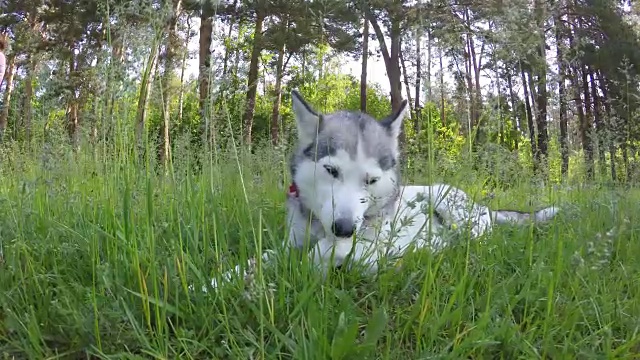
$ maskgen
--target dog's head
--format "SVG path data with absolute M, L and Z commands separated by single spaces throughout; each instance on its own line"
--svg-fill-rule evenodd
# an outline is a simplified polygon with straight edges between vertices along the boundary
M 361 226 L 365 216 L 376 214 L 398 194 L 399 186 L 399 176 L 398 165 L 399 150 L 398 139 L 408 106 L 407 101 L 403 102 L 400 110 L 379 121 L 363 113 L 342 111 L 329 114 L 321 114 L 315 111 L 302 97 L 298 92 L 292 91 L 293 109 L 297 126 L 298 146 L 291 162 L 291 173 L 294 181 L 297 185 L 301 203 L 313 213 L 323 226 L 327 234 L 332 234 L 339 238 L 350 238 Z

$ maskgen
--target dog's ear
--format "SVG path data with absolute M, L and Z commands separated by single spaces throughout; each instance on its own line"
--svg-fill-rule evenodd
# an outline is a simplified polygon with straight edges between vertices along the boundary
M 297 127 L 298 138 L 299 144 L 309 144 L 314 140 L 320 128 L 322 118 L 303 98 L 296 90 L 292 90 L 292 106 Z
M 403 100 L 399 109 L 385 118 L 380 121 L 380 123 L 389 133 L 396 140 L 400 134 L 404 118 L 407 117 L 409 105 L 407 100 Z

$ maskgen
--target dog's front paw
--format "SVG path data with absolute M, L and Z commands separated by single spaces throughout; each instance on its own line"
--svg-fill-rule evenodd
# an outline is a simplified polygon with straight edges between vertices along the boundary
M 234 270 L 228 271 L 223 274 L 220 279 L 214 278 L 210 279 L 210 284 L 201 286 L 201 291 L 208 294 L 209 289 L 217 289 L 220 285 L 224 285 L 232 280 L 234 276 L 240 276 L 241 272 L 243 277 L 247 277 L 247 271 L 241 271 L 240 265 L 236 265 Z M 195 291 L 195 287 L 193 284 L 188 286 L 190 291 Z
M 252 282 L 254 278 L 258 264 L 256 257 L 249 259 L 244 269 L 240 265 L 236 265 L 233 270 L 223 273 L 220 279 L 212 278 L 209 285 L 202 286 L 201 291 L 207 293 L 210 288 L 214 290 L 231 282 L 235 278 L 242 277 L 245 282 Z M 262 261 L 267 262 L 271 261 L 274 256 L 274 252 L 271 250 L 267 250 L 262 255 Z M 195 286 L 190 284 L 189 289 L 191 291 L 195 291 Z

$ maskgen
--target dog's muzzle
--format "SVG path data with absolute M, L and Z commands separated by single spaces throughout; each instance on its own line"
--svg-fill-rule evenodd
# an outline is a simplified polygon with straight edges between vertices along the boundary
M 350 219 L 343 218 L 341 219 L 337 219 L 332 225 L 332 231 L 334 235 L 340 238 L 346 238 L 351 237 L 354 233 L 356 229 L 356 224 Z

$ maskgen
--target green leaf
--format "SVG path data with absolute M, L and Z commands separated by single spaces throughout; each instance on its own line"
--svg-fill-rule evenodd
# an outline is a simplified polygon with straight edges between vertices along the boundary
M 352 358 L 347 355 L 355 349 L 356 341 L 358 334 L 358 323 L 356 322 L 349 324 L 344 312 L 341 312 L 339 316 L 337 328 L 332 340 L 331 359 L 343 359 Z
M 384 308 L 381 307 L 376 309 L 372 315 L 366 327 L 365 332 L 365 338 L 363 343 L 360 347 L 364 350 L 372 350 L 368 348 L 375 348 L 378 341 L 382 336 L 385 330 L 388 320 L 388 316 Z

